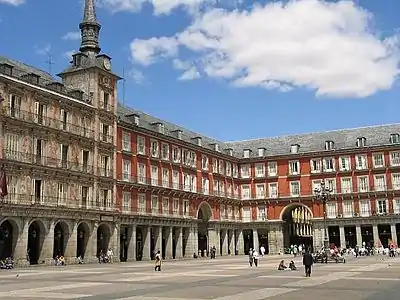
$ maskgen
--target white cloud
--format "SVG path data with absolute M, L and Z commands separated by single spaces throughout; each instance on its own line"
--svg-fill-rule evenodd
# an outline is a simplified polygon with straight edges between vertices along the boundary
M 183 74 L 179 77 L 179 80 L 192 80 L 198 78 L 202 77 L 201 76 L 197 68 L 192 62 L 188 61 L 183 61 L 179 59 L 174 59 L 173 62 L 173 67 L 178 70 L 182 70 Z
M 144 84 L 146 81 L 146 77 L 144 75 L 140 70 L 136 69 L 131 69 L 128 74 L 128 77 L 134 81 L 134 83 L 139 84 Z
M 215 78 L 224 78 L 239 86 L 255 86 L 286 91 L 294 88 L 303 87 L 315 90 L 317 95 L 326 95 L 336 97 L 365 97 L 373 94 L 380 90 L 390 89 L 399 74 L 400 53 L 398 35 L 383 39 L 374 34 L 372 26 L 373 15 L 349 1 L 329 2 L 313 0 L 300 0 L 287 2 L 272 2 L 265 5 L 254 5 L 250 11 L 240 10 L 212 9 L 195 16 L 192 24 L 186 30 L 171 37 L 152 38 L 148 40 L 134 40 L 130 45 L 133 61 L 145 65 L 155 63 L 161 59 L 178 58 L 182 56 L 181 48 L 192 54 L 197 68 L 202 75 Z
M 25 3 L 25 0 L 0 0 L 0 4 L 6 4 L 16 6 L 20 5 Z
M 81 34 L 78 30 L 77 32 L 68 32 L 61 38 L 64 40 L 73 40 L 71 41 L 79 40 L 81 36 Z

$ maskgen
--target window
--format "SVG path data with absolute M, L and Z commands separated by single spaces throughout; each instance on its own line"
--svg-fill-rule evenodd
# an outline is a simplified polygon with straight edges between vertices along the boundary
M 169 169 L 167 168 L 163 168 L 162 171 L 162 186 L 164 187 L 168 187 L 166 188 L 170 187 L 170 176 Z
M 325 179 L 325 184 L 327 189 L 328 188 L 332 194 L 336 194 L 337 190 L 336 185 L 336 179 L 332 178 L 328 178 L 330 179 Z
M 183 203 L 183 215 L 185 216 L 189 216 L 189 200 L 184 200 Z
M 146 165 L 142 163 L 138 163 L 137 167 L 138 169 L 138 180 L 137 178 L 138 183 L 145 184 L 146 182 Z
M 268 162 L 268 176 L 277 176 L 278 172 L 277 171 L 277 162 Z
M 221 203 L 220 209 L 221 207 L 220 212 L 220 216 L 222 220 L 226 219 L 227 217 L 226 205 L 222 204 Z
M 218 181 L 217 179 L 213 179 L 213 189 L 214 195 L 219 195 L 219 186 Z
M 225 175 L 225 165 L 223 160 L 219 160 L 219 174 L 224 175 Z
M 334 148 L 334 142 L 332 141 L 326 141 L 325 144 L 325 150 L 333 150 Z
M 67 188 L 68 190 L 67 184 L 63 183 L 59 183 L 58 186 L 58 193 L 57 204 L 62 206 L 66 205 L 67 201 Z
M 386 189 L 386 179 L 385 175 L 375 175 L 374 178 L 374 190 L 377 191 L 385 191 Z
M 291 144 L 290 153 L 295 154 L 297 154 L 299 151 L 300 145 L 296 144 L 293 144 L 292 146 Z
M 368 164 L 367 163 L 367 156 L 365 155 L 358 155 L 354 158 L 356 158 L 356 169 L 359 170 L 363 170 L 367 169 Z
M 341 158 L 340 156 L 339 163 L 340 161 L 339 166 L 339 170 L 342 171 L 349 171 L 351 170 L 350 157 L 346 156 L 342 156 Z
M 310 161 L 311 173 L 320 173 L 321 171 L 321 159 L 311 159 Z
M 227 206 L 227 212 L 228 210 L 227 215 L 228 219 L 233 219 L 234 215 L 233 217 L 233 207 L 230 205 Z
M 230 162 L 226 162 L 226 176 L 230 177 L 231 175 L 232 177 L 232 164 Z
M 183 173 L 183 190 L 186 191 L 190 191 L 190 175 L 185 173 Z
M 110 209 L 112 206 L 112 202 L 111 191 L 107 189 L 103 189 L 101 190 L 100 199 L 100 207 L 103 209 Z
M 400 190 L 400 174 L 392 174 L 392 189 L 395 190 Z
M 5 154 L 7 159 L 18 160 L 20 159 L 19 150 L 19 144 L 20 138 L 18 135 L 14 134 L 6 134 L 5 139 Z
M 312 190 L 313 194 L 315 192 L 313 191 L 320 190 L 321 186 L 321 180 L 313 180 L 312 183 Z
M 326 210 L 327 218 L 336 218 L 337 216 L 337 202 L 335 201 L 328 201 L 326 204 Z
M 393 166 L 400 166 L 400 152 L 391 152 L 390 155 L 390 165 Z
M 137 154 L 145 155 L 146 154 L 145 151 L 145 138 L 141 136 L 138 136 L 137 139 Z
M 347 201 L 343 201 L 342 206 L 343 204 L 343 216 L 346 217 L 353 217 L 354 215 L 354 208 L 353 201 L 351 200 L 345 200 Z
M 239 185 L 236 183 L 234 183 L 234 197 L 239 198 Z
M 265 197 L 265 184 L 256 184 L 256 197 L 259 199 L 264 199 Z
M 164 215 L 168 215 L 169 213 L 169 198 L 167 197 L 163 197 L 162 204 L 162 210 Z
M 269 183 L 268 189 L 269 195 L 268 193 L 269 197 L 270 198 L 277 198 L 278 196 L 278 183 Z
M 374 168 L 381 168 L 385 166 L 384 158 L 384 154 L 382 153 L 374 153 L 373 156 L 373 164 Z
M 227 195 L 228 197 L 232 197 L 232 185 L 230 181 L 227 181 L 226 189 L 227 191 Z
M 324 158 L 324 171 L 327 172 L 331 172 L 335 171 L 335 163 L 334 158 Z
M 169 160 L 169 155 L 170 149 L 169 144 L 163 143 L 162 144 L 162 159 L 165 160 Z
M 122 212 L 126 213 L 130 213 L 131 211 L 131 193 L 129 192 L 123 192 L 122 195 Z
M 265 148 L 258 148 L 258 157 L 264 157 L 265 153 Z
M 368 176 L 359 176 L 358 178 L 357 176 L 358 186 L 358 192 L 364 193 L 362 192 L 367 192 L 369 191 L 369 187 Z
M 237 164 L 233 164 L 232 167 L 232 175 L 234 178 L 238 178 L 238 166 Z
M 129 160 L 125 160 L 124 158 L 123 163 L 123 181 L 130 181 L 131 179 L 131 162 Z
M 290 182 L 290 195 L 293 196 L 299 196 L 300 194 L 300 182 L 298 181 L 293 181 L 295 182 Z
M 109 110 L 110 100 L 110 94 L 106 92 L 103 92 L 103 106 L 102 108 L 108 111 Z
M 264 206 L 259 206 L 258 209 L 258 213 L 257 217 L 259 218 L 256 218 L 260 221 L 265 221 L 267 220 L 266 213 L 266 207 Z
M 47 106 L 38 102 L 35 102 L 35 113 L 34 118 L 35 116 L 35 122 L 39 124 L 44 125 L 46 124 L 47 110 Z
M 262 163 L 258 163 L 260 164 L 255 164 L 255 177 L 261 178 L 259 177 L 265 177 L 265 165 Z
M 82 186 L 81 189 L 81 207 L 85 208 L 89 208 L 89 194 L 90 188 L 86 186 Z
M 158 141 L 152 140 L 150 146 L 151 144 L 151 156 L 155 158 L 158 158 L 159 156 L 159 145 Z
M 250 199 L 251 197 L 251 193 L 250 186 L 248 185 L 242 185 L 241 188 L 242 195 L 242 199 Z
M 62 144 L 61 147 L 61 167 L 64 168 L 68 168 L 69 159 L 68 158 L 69 150 L 69 146 L 67 145 Z
M 159 180 L 158 176 L 158 172 L 159 168 L 156 166 L 152 165 L 151 168 L 151 185 L 157 186 L 158 184 L 158 180 Z
M 173 214 L 175 215 L 179 215 L 179 199 L 175 198 L 173 200 Z
M 251 212 L 250 207 L 243 207 L 242 212 L 243 213 L 242 218 L 243 222 L 250 222 L 251 220 Z
M 352 185 L 352 179 L 351 177 L 347 177 L 345 178 L 341 178 L 341 193 L 343 194 L 347 194 L 352 193 L 353 190 Z
M 360 137 L 358 138 L 357 139 L 357 144 L 356 142 L 357 147 L 365 147 L 366 145 L 366 138 L 364 137 Z
M 190 191 L 194 193 L 198 192 L 197 191 L 197 179 L 196 175 L 190 175 Z M 224 190 L 224 185 L 222 188 L 223 192 Z
M 185 165 L 189 165 L 189 151 L 185 149 L 182 149 L 182 163 Z
M 17 118 L 21 117 L 20 116 L 21 98 L 21 97 L 16 95 L 10 94 L 8 106 L 9 111 L 8 112 L 10 117 Z
M 208 165 L 209 161 L 208 160 L 208 156 L 204 155 L 202 155 L 202 170 L 203 170 L 207 171 L 208 169 Z
M 298 161 L 290 161 L 289 164 L 289 175 L 298 175 L 300 172 L 300 162 Z
M 102 123 L 100 125 L 100 140 L 104 142 L 112 142 L 111 137 L 110 131 L 111 128 L 112 127 L 106 124 Z
M 33 190 L 34 196 L 33 194 L 34 199 L 33 203 L 43 204 L 44 202 L 44 197 L 43 199 L 44 193 L 44 183 L 42 180 L 34 179 L 33 182 Z
M 250 153 L 251 151 L 247 149 L 245 150 L 243 150 L 243 158 L 249 158 L 250 157 Z
M 209 183 L 210 183 L 208 178 L 204 178 L 203 176 L 202 181 L 202 190 L 204 194 L 208 195 L 209 193 Z
M 188 161 L 187 165 L 193 168 L 197 168 L 196 164 L 197 162 L 197 156 L 195 152 L 191 151 L 189 151 L 188 157 Z
M 393 144 L 399 144 L 400 142 L 400 134 L 396 133 L 397 134 L 391 134 L 390 137 L 390 143 Z
M 249 178 L 250 176 L 250 165 L 246 164 L 247 165 L 242 165 L 241 168 L 241 178 Z
M 131 150 L 131 136 L 129 132 L 125 131 L 123 131 L 122 134 L 122 150 L 130 152 Z
M 393 212 L 396 214 L 400 214 L 400 199 L 393 199 Z
M 172 188 L 175 189 L 179 189 L 179 171 L 175 170 L 173 170 L 172 175 Z
M 377 212 L 378 214 L 383 215 L 388 213 L 388 201 L 385 199 L 378 199 L 376 204 Z
M 366 217 L 370 216 L 370 200 L 359 200 L 359 212 L 361 217 Z
M 146 213 L 146 195 L 144 194 L 138 194 L 138 213 L 142 214 Z
M 110 176 L 110 158 L 107 156 L 102 155 L 101 158 L 101 165 L 100 176 L 106 176 L 104 177 Z
M 234 215 L 236 220 L 240 220 L 240 211 L 239 207 L 235 206 L 234 209 Z
M 177 147 L 173 146 L 172 149 L 172 159 L 173 163 L 180 163 L 181 161 L 181 150 Z
M 66 131 L 64 130 L 69 130 L 68 126 L 69 124 L 69 115 L 67 111 L 63 109 L 60 109 L 60 129 Z
M 159 197 L 154 195 L 152 195 L 151 198 L 152 202 L 152 206 L 151 208 L 152 210 L 151 209 L 152 214 L 158 214 L 159 212 Z

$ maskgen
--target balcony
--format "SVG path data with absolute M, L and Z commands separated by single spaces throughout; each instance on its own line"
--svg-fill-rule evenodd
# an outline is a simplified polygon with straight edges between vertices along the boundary
M 111 168 L 105 167 L 99 167 L 98 170 L 98 176 L 105 177 L 107 177 L 112 178 L 113 176 L 113 170 Z
M 91 139 L 94 138 L 94 131 L 86 127 L 62 121 L 63 120 L 47 117 L 42 114 L 38 114 L 23 110 L 19 109 L 11 109 L 13 108 L 4 110 L 4 115 L 8 118 L 24 122 L 31 124 L 36 124 L 37 126 L 41 126 L 68 133 L 68 134 L 75 135 Z
M 102 132 L 100 133 L 99 134 L 99 141 L 105 143 L 113 144 L 114 139 L 113 135 L 112 135 L 108 133 Z
M 66 160 L 54 158 L 52 157 L 42 156 L 35 154 L 31 154 L 18 151 L 4 150 L 3 154 L 4 160 L 14 161 L 27 164 L 38 165 L 49 168 L 55 168 L 65 170 L 65 171 L 76 172 L 91 174 L 93 173 L 93 166 L 87 164 L 83 164 Z

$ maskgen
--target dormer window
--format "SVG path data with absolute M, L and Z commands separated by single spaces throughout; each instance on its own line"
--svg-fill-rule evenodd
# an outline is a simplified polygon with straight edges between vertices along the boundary
M 160 122 L 155 122 L 157 123 L 153 123 L 153 124 L 155 127 L 158 133 L 164 134 L 164 124 Z
M 200 137 L 196 137 L 192 139 L 195 141 L 196 145 L 201 147 L 202 145 L 202 138 Z
M 244 149 L 243 152 L 243 158 L 250 158 L 251 150 L 249 149 Z
M 214 144 L 214 150 L 218 152 L 220 151 L 219 144 L 215 143 L 217 144 Z
M 229 148 L 227 149 L 225 149 L 226 154 L 230 156 L 233 156 L 233 149 Z
M 179 129 L 174 131 L 176 135 L 177 138 L 181 140 L 182 138 L 183 131 Z
M 290 153 L 295 154 L 297 154 L 299 151 L 300 145 L 296 144 L 292 144 L 290 149 Z
M 390 137 L 390 143 L 393 144 L 399 144 L 400 142 L 400 134 L 396 133 L 395 134 L 391 134 Z
M 325 150 L 333 150 L 334 148 L 334 142 L 330 140 L 329 140 L 325 142 Z
M 258 157 L 264 157 L 265 155 L 265 150 L 267 149 L 263 148 L 258 148 Z
M 134 116 L 133 114 L 133 119 L 134 125 L 139 126 L 140 120 L 140 116 L 135 114 Z
M 358 138 L 357 139 L 357 147 L 365 147 L 366 145 L 366 138 L 364 137 L 360 137 Z

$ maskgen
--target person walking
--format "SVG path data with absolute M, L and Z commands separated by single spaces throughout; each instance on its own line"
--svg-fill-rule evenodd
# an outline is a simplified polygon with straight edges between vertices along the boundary
M 254 259 L 253 258 L 253 250 L 254 249 L 250 248 L 248 256 L 250 268 L 251 267 L 253 266 Z
M 157 251 L 156 255 L 155 256 L 155 271 L 161 271 L 161 256 L 160 251 Z
M 313 263 L 313 258 L 311 253 L 309 252 L 311 251 L 308 251 L 304 254 L 303 259 L 303 264 L 305 267 L 305 273 L 306 277 L 310 277 L 311 275 L 311 270 Z
M 253 259 L 255 267 L 258 267 L 259 258 L 259 254 L 257 250 L 255 248 L 253 251 Z

